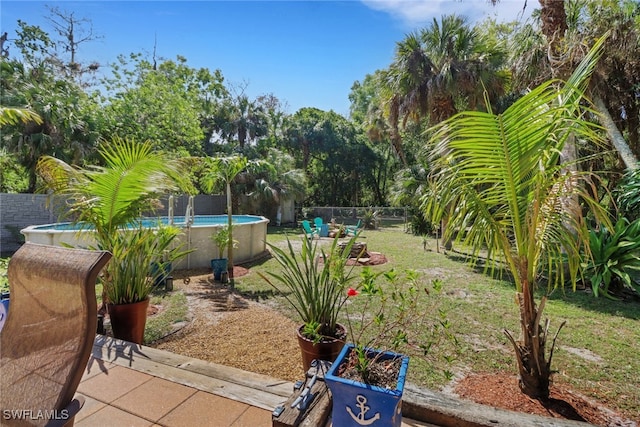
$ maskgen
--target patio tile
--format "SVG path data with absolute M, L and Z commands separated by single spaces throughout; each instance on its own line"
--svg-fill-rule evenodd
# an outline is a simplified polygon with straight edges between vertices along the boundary
M 81 420 L 87 417 L 101 409 L 105 407 L 107 404 L 99 401 L 88 396 L 77 393 L 84 397 L 85 401 L 84 405 L 78 413 L 75 418 L 76 423 Z
M 159 420 L 158 423 L 169 427 L 200 426 L 231 426 L 249 407 L 249 405 L 239 402 L 214 395 L 206 392 L 199 391 L 164 417 Z
M 116 426 L 143 427 L 147 427 L 153 425 L 154 423 L 111 406 L 107 406 L 74 424 L 77 427 Z
M 107 362 L 95 358 L 91 356 L 88 361 L 87 366 L 83 374 L 82 381 L 84 381 L 108 370 L 118 365 L 116 365 L 110 362 L 106 361 Z
M 197 390 L 186 386 L 155 377 L 110 403 L 114 406 L 126 411 L 156 422 L 185 401 L 194 394 Z
M 81 382 L 78 388 L 78 392 L 94 398 L 103 402 L 109 403 L 153 378 L 153 376 L 120 366 L 116 366 L 109 369 L 105 372 L 101 372 Z
M 272 427 L 272 421 L 271 412 L 257 407 L 250 406 L 231 426 L 234 427 Z

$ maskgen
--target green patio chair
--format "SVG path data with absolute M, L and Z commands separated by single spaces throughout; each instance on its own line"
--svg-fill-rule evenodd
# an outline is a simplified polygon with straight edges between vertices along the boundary
M 316 228 L 312 228 L 310 222 L 307 220 L 303 220 L 302 223 L 303 230 L 307 238 L 313 238 L 314 236 L 318 236 L 319 238 L 319 230 Z
M 345 235 L 347 236 L 351 235 L 355 236 L 360 231 L 361 225 L 361 220 L 358 220 L 357 224 L 354 226 L 349 225 L 345 226 Z

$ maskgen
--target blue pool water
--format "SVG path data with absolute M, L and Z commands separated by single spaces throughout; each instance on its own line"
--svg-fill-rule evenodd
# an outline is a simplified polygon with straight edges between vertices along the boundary
M 192 225 L 197 226 L 226 225 L 228 221 L 227 215 L 195 215 Z M 56 230 L 60 231 L 67 230 L 78 230 L 82 229 L 82 224 L 74 224 L 67 222 L 50 224 L 33 227 L 37 230 Z M 243 224 L 256 222 L 262 220 L 262 217 L 250 215 L 232 215 L 233 224 Z M 169 223 L 169 217 L 157 217 L 155 218 L 143 218 L 140 223 L 145 227 L 154 227 L 159 221 L 165 224 Z M 175 216 L 173 222 L 175 226 L 185 226 L 185 216 Z

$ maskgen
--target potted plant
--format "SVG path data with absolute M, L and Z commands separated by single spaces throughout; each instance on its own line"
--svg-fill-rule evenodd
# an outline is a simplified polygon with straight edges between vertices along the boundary
M 443 337 L 455 340 L 446 321 L 446 314 L 440 309 L 436 320 L 429 320 L 428 311 L 421 304 L 421 296 L 432 292 L 420 293 L 417 272 L 408 270 L 405 283 L 395 270 L 375 273 L 366 266 L 361 274 L 362 280 L 358 288 L 350 288 L 346 294 L 351 298 L 360 299 L 361 315 L 349 314 L 351 301 L 347 302 L 346 316 L 349 332 L 349 340 L 325 375 L 325 380 L 332 394 L 332 422 L 336 425 L 344 426 L 379 425 L 400 427 L 402 418 L 401 403 L 411 353 L 424 357 L 428 355 L 430 349 Z M 435 294 L 442 290 L 442 282 L 434 279 L 432 287 Z M 383 275 L 390 284 L 386 287 L 378 285 L 377 279 Z M 425 345 L 418 342 L 430 343 Z
M 227 271 L 228 265 L 227 258 L 224 257 L 225 250 L 229 247 L 229 243 L 231 236 L 230 227 L 227 225 L 219 228 L 211 237 L 218 250 L 218 258 L 211 259 L 211 265 L 213 276 L 215 280 L 221 281 L 222 277 L 222 273 Z M 237 248 L 238 241 L 233 240 L 232 248 Z
M 106 266 L 100 279 L 107 302 L 107 308 L 114 337 L 139 344 L 143 343 L 150 294 L 160 276 L 165 274 L 165 268 L 151 268 L 155 264 L 163 266 L 170 264 L 186 255 L 189 251 L 182 251 L 182 244 L 175 244 L 175 238 L 182 232 L 177 227 L 158 224 L 156 229 L 147 228 L 140 226 L 136 228 L 124 230 L 115 234 L 106 242 L 100 242 L 99 247 L 109 247 L 114 259 L 119 261 Z
M 190 188 L 190 182 L 183 180 L 181 163 L 154 149 L 150 141 L 141 143 L 133 140 L 115 139 L 110 142 L 103 142 L 98 151 L 103 160 L 103 166 L 90 166 L 85 169 L 70 165 L 52 156 L 44 156 L 38 160 L 37 171 L 44 184 L 44 190 L 65 196 L 69 202 L 64 213 L 84 231 L 92 231 L 98 248 L 110 251 L 114 256 L 100 279 L 103 285 L 103 306 L 109 306 L 112 324 L 120 305 L 128 304 L 148 305 L 148 285 L 153 285 L 154 278 L 150 273 L 152 262 L 160 262 L 176 260 L 187 253 L 173 243 L 177 233 L 176 229 L 161 227 L 155 230 L 142 228 L 138 220 L 141 212 L 152 211 L 158 197 L 162 194 Z M 141 343 L 140 327 L 132 325 L 117 326 L 116 337 Z M 134 338 L 118 331 L 137 330 Z
M 338 316 L 348 297 L 346 291 L 352 278 L 353 266 L 347 270 L 347 262 L 355 240 L 355 236 L 348 241 L 346 249 L 342 250 L 338 245 L 338 237 L 334 238 L 328 253 L 318 246 L 318 242 L 305 238 L 301 239 L 302 249 L 297 253 L 288 237 L 286 251 L 272 244 L 267 243 L 274 257 L 282 268 L 282 272 L 269 271 L 265 274 L 258 274 L 275 289 L 281 293 L 286 300 L 298 314 L 302 322 L 296 332 L 302 355 L 304 370 L 308 370 L 313 359 L 334 360 L 343 347 L 346 336 L 346 328 L 338 322 Z

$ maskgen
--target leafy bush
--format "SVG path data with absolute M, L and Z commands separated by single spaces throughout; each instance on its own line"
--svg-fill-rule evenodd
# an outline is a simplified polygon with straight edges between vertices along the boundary
M 622 287 L 631 289 L 638 288 L 638 284 L 634 282 L 630 274 L 636 271 L 640 271 L 640 219 L 630 222 L 625 218 L 620 218 L 615 225 L 613 233 L 604 226 L 599 229 L 590 231 L 589 241 L 591 256 L 585 255 L 583 265 L 583 275 L 589 279 L 593 292 L 596 297 L 601 293 L 607 297 L 612 297 L 612 293 Z
M 410 220 L 409 229 L 413 235 L 420 236 L 426 236 L 430 235 L 434 232 L 434 228 L 432 224 L 429 220 L 425 218 L 423 213 L 417 209 L 412 209 Z
M 7 273 L 9 261 L 9 258 L 0 258 L 0 293 L 9 292 L 9 286 Z
M 378 228 L 379 222 L 380 221 L 379 216 L 380 215 L 379 211 L 370 209 L 366 209 L 363 214 L 362 220 L 364 228 L 369 230 L 373 230 Z
M 640 168 L 627 172 L 617 187 L 614 193 L 622 216 L 632 221 L 640 218 Z

